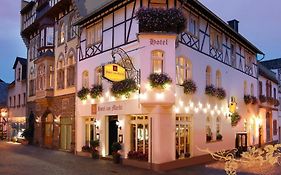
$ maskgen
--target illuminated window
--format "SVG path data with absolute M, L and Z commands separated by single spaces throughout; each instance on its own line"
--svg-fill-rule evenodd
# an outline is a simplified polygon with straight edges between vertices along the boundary
M 82 86 L 85 88 L 89 88 L 89 75 L 88 71 L 84 71 L 82 74 Z
M 206 121 L 206 141 L 209 142 L 213 139 L 212 128 L 211 130 L 212 126 L 212 121 L 211 116 L 207 116 Z
M 164 55 L 163 51 L 155 50 L 156 51 L 152 51 L 152 72 L 155 73 L 163 73 L 163 61 L 164 63 L 163 59 Z
M 254 86 L 252 82 L 251 85 L 251 96 L 254 96 Z
M 67 64 L 68 62 L 67 67 L 67 86 L 70 87 L 74 86 L 75 84 L 75 62 L 74 53 L 72 52 L 71 51 L 68 55 Z
M 219 31 L 212 27 L 210 27 L 210 45 L 214 48 L 220 50 L 222 49 L 222 35 L 220 31 L 219 33 Z
M 64 87 L 65 74 L 65 70 L 64 65 L 65 67 L 65 61 L 63 55 L 59 56 L 59 57 L 57 65 L 57 89 L 63 89 Z
M 207 66 L 206 71 L 206 83 L 207 87 L 209 85 L 211 85 L 211 67 L 209 66 Z
M 97 85 L 101 85 L 102 83 L 102 67 L 97 67 L 95 71 L 95 82 Z
M 191 116 L 181 115 L 177 115 L 176 118 L 176 159 L 179 159 L 186 158 L 190 157 L 190 132 L 191 120 Z
M 180 57 L 176 58 L 176 66 L 177 82 L 178 84 L 182 84 L 184 81 L 185 80 L 191 79 L 192 77 L 192 65 L 189 59 L 185 59 L 184 57 Z
M 44 90 L 45 88 L 45 65 L 41 64 L 38 68 L 37 75 L 37 89 L 40 90 Z
M 98 139 L 96 137 L 96 128 L 94 123 L 95 119 L 96 118 L 90 117 L 89 117 L 85 119 L 85 145 L 90 146 L 90 141 Z
M 101 42 L 102 40 L 102 23 L 101 21 L 91 26 L 86 29 L 87 31 L 86 35 L 87 41 L 86 39 L 87 45 L 87 47 L 89 47 L 95 44 L 97 44 Z
M 68 29 L 68 38 L 69 40 L 75 37 L 75 35 L 77 31 L 77 27 L 74 25 L 75 17 L 76 16 L 72 15 L 69 20 Z
M 220 84 L 222 83 L 221 80 L 222 82 L 221 77 L 221 73 L 218 69 L 216 72 L 216 87 L 219 88 L 223 85 Z
M 234 67 L 236 67 L 236 46 L 234 42 L 231 42 L 230 46 L 231 58 L 231 65 Z
M 59 37 L 59 41 L 60 45 L 62 43 L 64 43 L 65 39 L 65 24 L 62 22 L 59 27 L 59 35 L 58 39 Z

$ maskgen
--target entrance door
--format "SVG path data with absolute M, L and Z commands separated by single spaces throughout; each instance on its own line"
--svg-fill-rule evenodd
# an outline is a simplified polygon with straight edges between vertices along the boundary
M 236 133 L 236 149 L 238 150 L 236 154 L 236 156 L 240 157 L 243 152 L 247 151 L 247 133 Z
M 44 141 L 44 145 L 49 148 L 53 147 L 52 146 L 53 134 L 53 116 L 52 114 L 48 114 L 45 121 L 45 126 Z
M 64 150 L 71 150 L 72 133 L 72 121 L 70 117 L 64 117 L 66 118 L 61 118 L 60 123 L 61 124 L 60 127 L 61 130 L 60 135 L 60 148 Z
M 270 112 L 267 112 L 266 115 L 266 142 L 268 142 L 272 141 L 272 117 Z
M 108 146 L 109 154 L 107 155 L 112 155 L 112 146 L 114 142 L 117 142 L 118 134 L 118 126 L 116 124 L 117 119 L 118 121 L 118 116 L 109 116 L 108 119 L 108 127 L 109 125 L 108 130 L 109 128 L 108 133 Z

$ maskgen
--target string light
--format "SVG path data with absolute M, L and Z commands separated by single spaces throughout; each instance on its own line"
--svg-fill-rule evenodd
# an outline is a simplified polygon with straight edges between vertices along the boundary
M 182 107 L 184 103 L 183 102 L 181 99 L 179 102 L 180 107 L 181 106 Z
M 164 98 L 164 93 L 156 93 L 156 99 L 159 100 L 163 100 Z
M 188 113 L 189 113 L 190 110 L 189 107 L 185 107 L 185 112 Z
M 91 100 L 91 104 L 94 104 L 95 103 L 95 99 L 92 98 Z

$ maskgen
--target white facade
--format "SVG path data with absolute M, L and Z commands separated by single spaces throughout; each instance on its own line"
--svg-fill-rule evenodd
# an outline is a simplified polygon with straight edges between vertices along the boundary
M 210 26 L 215 26 L 210 21 L 197 15 L 198 11 L 194 10 L 198 22 L 196 35 L 192 35 L 189 30 L 179 35 L 160 33 L 138 33 L 138 22 L 130 17 L 141 5 L 140 1 L 135 1 L 122 6 L 117 10 L 109 9 L 110 13 L 101 19 L 102 24 L 101 40 L 92 46 L 87 46 L 87 25 L 81 28 L 80 48 L 78 49 L 77 78 L 77 91 L 81 89 L 86 81 L 89 88 L 98 82 L 97 67 L 113 61 L 111 53 L 112 49 L 120 47 L 128 53 L 136 70 L 140 70 L 140 91 L 131 95 L 128 99 L 124 97 L 117 99 L 110 94 L 111 83 L 104 79 L 102 80 L 103 90 L 103 96 L 97 99 L 88 99 L 85 103 L 76 97 L 76 151 L 80 152 L 82 148 L 86 143 L 86 119 L 93 117 L 92 124 L 95 129 L 94 138 L 100 139 L 100 155 L 105 156 L 110 155 L 110 122 L 113 116 L 117 117 L 119 124 L 115 141 L 123 141 L 123 156 L 127 159 L 127 153 L 133 149 L 148 153 L 148 161 L 157 165 L 174 161 L 179 157 L 194 157 L 205 154 L 197 148 L 208 148 L 212 151 L 235 148 L 236 133 L 247 133 L 249 145 L 257 144 L 258 136 L 258 105 L 244 105 L 244 95 L 251 95 L 257 97 L 257 70 L 255 57 L 256 52 L 251 49 L 242 41 L 234 36 L 224 33 L 220 34 L 222 38 L 221 49 L 216 49 L 210 45 Z M 147 78 L 153 71 L 152 51 L 163 51 L 163 72 L 169 75 L 172 79 L 170 87 L 164 90 L 152 89 L 149 85 Z M 177 81 L 176 59 L 180 57 L 186 58 L 190 66 L 189 77 L 183 79 L 191 79 L 196 83 L 197 89 L 196 93 L 192 95 L 185 95 L 182 88 Z M 224 89 L 227 97 L 223 100 L 205 95 L 206 82 Z M 236 127 L 232 127 L 229 115 L 229 107 L 231 99 L 237 103 L 237 111 L 242 118 Z M 183 140 L 184 151 L 177 147 L 177 142 L 181 142 L 180 129 L 184 129 L 185 138 Z M 211 130 L 213 140 L 206 142 L 206 135 L 207 125 Z M 235 43 L 234 56 L 229 56 L 231 43 Z M 218 130 L 223 137 L 222 140 L 216 140 L 215 134 Z M 206 80 L 206 68 L 210 68 L 210 80 Z M 140 147 L 133 145 L 140 145 L 138 141 L 133 142 L 134 138 L 142 142 Z M 147 6 L 148 2 L 142 1 L 142 6 Z M 120 62 L 121 58 L 117 56 L 115 61 Z M 173 6 L 173 1 L 169 1 L 169 7 Z M 139 125 L 141 129 L 131 130 Z M 83 76 L 83 72 L 88 72 L 87 77 Z M 226 26 L 221 26 L 216 30 L 220 30 Z M 142 133 L 134 136 L 133 132 Z M 253 126 L 249 122 L 253 120 Z M 183 8 L 188 9 L 189 5 Z M 93 54 L 88 50 L 93 50 Z M 138 117 L 142 121 L 137 121 Z M 178 1 L 177 6 L 181 5 Z

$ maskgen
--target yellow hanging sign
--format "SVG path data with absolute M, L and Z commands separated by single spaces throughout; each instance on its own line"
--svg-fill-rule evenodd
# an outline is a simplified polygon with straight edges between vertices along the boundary
M 116 82 L 124 80 L 126 77 L 126 73 L 125 68 L 124 68 L 121 66 L 117 64 L 111 63 L 113 64 L 108 64 L 104 66 L 103 67 L 103 77 L 108 80 L 114 82 Z

